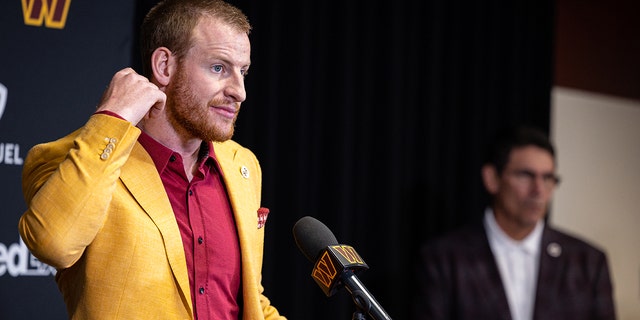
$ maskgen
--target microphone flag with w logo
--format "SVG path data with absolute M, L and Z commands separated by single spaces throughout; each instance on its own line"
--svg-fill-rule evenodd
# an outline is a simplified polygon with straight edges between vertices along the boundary
M 316 262 L 312 271 L 312 277 L 328 297 L 333 295 L 341 285 L 341 275 L 346 272 L 350 271 L 354 273 L 368 269 L 368 265 L 363 260 L 353 247 L 346 245 L 342 245 L 338 244 L 329 246 L 323 251 Z

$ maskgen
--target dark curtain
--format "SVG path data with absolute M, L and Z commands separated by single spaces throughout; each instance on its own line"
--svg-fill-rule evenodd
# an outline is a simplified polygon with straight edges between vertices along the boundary
M 355 306 L 345 289 L 327 298 L 310 276 L 312 265 L 297 248 L 292 233 L 292 227 L 299 218 L 310 215 L 325 223 L 341 243 L 353 246 L 371 268 L 357 275 L 393 319 L 407 319 L 413 286 L 411 270 L 420 243 L 481 215 L 485 200 L 479 173 L 484 145 L 497 129 L 508 124 L 527 123 L 549 130 L 552 71 L 554 1 L 484 1 L 440 0 L 383 2 L 373 1 L 262 1 L 234 0 L 252 21 L 252 66 L 246 81 L 248 96 L 238 121 L 234 139 L 253 150 L 261 161 L 263 172 L 263 205 L 271 209 L 266 231 L 264 277 L 265 293 L 285 316 L 291 319 L 350 319 Z M 141 12 L 153 1 L 142 1 Z

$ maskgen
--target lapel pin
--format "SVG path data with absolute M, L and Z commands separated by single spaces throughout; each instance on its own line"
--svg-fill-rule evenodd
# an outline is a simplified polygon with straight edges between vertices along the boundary
M 560 256 L 562 252 L 562 249 L 560 245 L 554 242 L 551 242 L 547 247 L 547 253 L 551 256 L 556 258 Z

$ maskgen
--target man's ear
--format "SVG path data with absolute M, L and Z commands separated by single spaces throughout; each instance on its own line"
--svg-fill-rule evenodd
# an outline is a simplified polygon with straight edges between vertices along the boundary
M 173 73 L 173 64 L 174 60 L 171 52 L 168 48 L 164 47 L 159 47 L 152 53 L 151 58 L 151 65 L 153 78 L 157 81 L 158 85 L 161 87 L 167 86 L 170 81 L 171 77 Z
M 499 177 L 497 172 L 495 166 L 488 164 L 482 166 L 481 171 L 483 183 L 485 187 L 489 194 L 494 194 L 498 192 L 499 186 Z

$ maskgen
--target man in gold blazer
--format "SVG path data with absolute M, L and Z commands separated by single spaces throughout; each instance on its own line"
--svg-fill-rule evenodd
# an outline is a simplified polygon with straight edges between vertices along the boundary
M 128 67 L 115 74 L 96 111 L 83 127 L 58 140 L 37 145 L 28 152 L 23 171 L 23 188 L 27 209 L 19 221 L 19 232 L 32 253 L 39 259 L 57 269 L 56 279 L 71 319 L 284 319 L 263 293 L 261 282 L 264 230 L 268 210 L 261 207 L 261 169 L 254 153 L 230 139 L 241 102 L 245 100 L 244 77 L 250 64 L 249 23 L 240 10 L 224 2 L 213 0 L 166 0 L 152 9 L 143 22 L 141 37 L 146 78 Z M 231 230 L 221 242 L 211 243 L 219 230 Z

